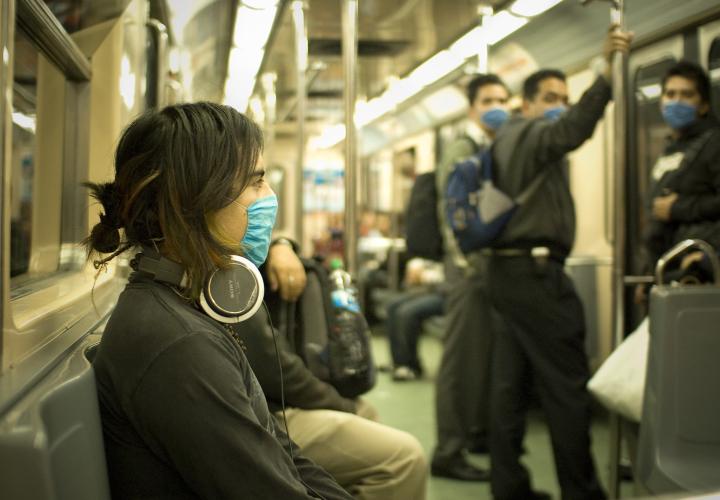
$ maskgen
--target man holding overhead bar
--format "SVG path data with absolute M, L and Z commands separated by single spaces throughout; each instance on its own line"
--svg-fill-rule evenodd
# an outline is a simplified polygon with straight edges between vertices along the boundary
M 597 478 L 590 450 L 590 398 L 585 388 L 589 373 L 584 344 L 586 327 L 581 303 L 572 283 L 563 270 L 564 261 L 572 247 L 575 234 L 574 206 L 569 187 L 566 154 L 576 149 L 591 136 L 611 97 L 609 63 L 575 106 L 568 107 L 568 92 L 564 74 L 556 70 L 539 70 L 524 82 L 522 116 L 510 120 L 497 136 L 494 149 L 495 185 L 514 198 L 544 171 L 545 178 L 533 196 L 520 206 L 492 248 L 483 251 L 487 275 L 487 296 L 509 328 L 496 336 L 493 351 L 490 448 L 492 470 L 491 487 L 494 498 L 501 500 L 549 498 L 547 494 L 532 491 L 529 473 L 520 462 L 525 426 L 525 413 L 529 379 L 535 380 L 550 431 L 558 479 L 564 500 L 589 500 L 606 498 Z M 612 26 L 605 43 L 605 57 L 608 64 L 614 51 L 628 51 L 632 36 Z

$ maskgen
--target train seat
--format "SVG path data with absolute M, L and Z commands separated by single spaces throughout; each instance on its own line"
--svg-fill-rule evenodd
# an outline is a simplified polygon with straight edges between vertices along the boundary
M 720 286 L 698 286 L 676 287 L 662 285 L 654 287 L 650 300 L 650 342 L 643 414 L 638 451 L 638 473 L 640 482 L 653 494 L 706 491 L 720 489 L 720 382 L 720 331 Z
M 445 331 L 447 327 L 447 316 L 432 316 L 423 322 L 422 327 L 422 331 L 423 335 L 433 337 L 439 340 L 443 340 L 445 335 Z
M 4 414 L 0 426 L 0 478 L 3 499 L 21 498 L 31 500 L 109 500 L 110 496 L 99 411 L 93 370 L 89 359 L 94 353 L 94 345 L 99 339 L 92 335 L 47 373 Z

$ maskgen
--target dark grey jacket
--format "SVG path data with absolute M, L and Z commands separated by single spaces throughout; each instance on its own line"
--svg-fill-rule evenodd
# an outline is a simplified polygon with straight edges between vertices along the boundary
M 650 269 L 662 254 L 684 239 L 697 238 L 704 240 L 720 250 L 720 124 L 713 118 L 705 118 L 697 121 L 685 130 L 676 138 L 670 138 L 663 153 L 663 158 L 675 154 L 682 154 L 683 158 L 677 169 L 665 173 L 657 180 L 653 174 L 648 196 L 646 213 L 648 217 L 644 237 L 647 254 L 646 268 Z M 669 221 L 658 221 L 653 219 L 651 208 L 653 199 L 658 196 L 662 196 L 666 190 L 677 194 L 678 198 L 672 206 Z M 685 153 L 700 146 L 692 158 Z M 707 137 L 702 137 L 707 133 L 711 134 Z
M 296 354 L 285 336 L 277 334 L 274 339 L 266 308 L 262 307 L 254 316 L 246 321 L 234 326 L 247 348 L 245 353 L 264 391 L 270 410 L 276 411 L 281 409 L 281 390 L 284 390 L 285 406 L 306 409 L 327 409 L 353 413 L 356 407 L 355 402 L 340 395 L 334 387 L 315 376 L 306 366 L 301 357 Z M 278 362 L 282 365 L 282 374 L 283 386 L 282 388 Z
M 292 459 L 288 452 L 289 440 L 269 411 L 261 388 L 240 346 L 221 325 L 200 312 L 170 288 L 134 273 L 121 296 L 106 328 L 94 363 L 112 495 L 115 500 L 150 498 L 157 499 L 305 499 L 312 498 L 307 485 L 327 499 L 352 499 L 322 468 L 299 455 L 296 446 Z M 254 334 L 248 325 L 247 335 Z
M 511 119 L 500 131 L 494 143 L 494 174 L 496 186 L 515 198 L 542 172 L 548 171 L 547 176 L 533 196 L 517 210 L 494 246 L 500 248 L 529 247 L 539 245 L 550 245 L 563 255 L 567 255 L 572 247 L 575 235 L 575 218 L 574 205 L 569 186 L 565 155 L 577 148 L 591 136 L 611 97 L 611 90 L 608 82 L 600 76 L 583 95 L 577 104 L 571 107 L 556 121 L 540 118 L 530 120 L 520 117 Z

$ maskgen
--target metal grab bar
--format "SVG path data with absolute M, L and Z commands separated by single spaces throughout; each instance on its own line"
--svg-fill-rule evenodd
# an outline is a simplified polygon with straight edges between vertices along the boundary
M 665 268 L 668 263 L 691 248 L 696 248 L 703 252 L 710 260 L 711 265 L 713 269 L 714 285 L 720 285 L 720 260 L 715 249 L 705 241 L 697 239 L 688 239 L 679 243 L 661 256 L 656 265 L 655 272 L 655 281 L 657 285 L 662 285 Z
M 168 34 L 166 26 L 161 22 L 155 19 L 149 19 L 146 24 L 150 31 L 156 38 L 155 64 L 156 80 L 154 84 L 155 101 L 152 105 L 160 110 L 166 103 L 165 94 L 166 80 L 167 80 L 165 63 L 167 51 L 168 39 Z

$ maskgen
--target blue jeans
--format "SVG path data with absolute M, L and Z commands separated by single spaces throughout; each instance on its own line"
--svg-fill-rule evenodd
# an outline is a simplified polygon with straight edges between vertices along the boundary
M 443 313 L 444 298 L 440 293 L 424 291 L 422 292 L 408 292 L 395 299 L 388 305 L 387 310 L 386 330 L 389 337 L 393 366 L 407 366 L 418 373 L 422 373 L 422 368 L 419 361 L 417 351 L 417 344 L 422 328 L 422 322 L 426 319 Z

